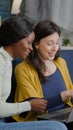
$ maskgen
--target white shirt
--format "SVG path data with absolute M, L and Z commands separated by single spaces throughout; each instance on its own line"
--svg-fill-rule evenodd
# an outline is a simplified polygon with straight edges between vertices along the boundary
M 20 103 L 6 103 L 6 99 L 7 99 L 10 93 L 11 89 L 11 83 L 12 69 L 12 65 L 11 61 L 12 63 L 12 59 L 11 57 L 3 48 L 2 46 L 0 49 L 0 118 L 5 117 L 11 116 L 17 114 L 21 113 L 22 112 L 29 111 L 31 110 L 31 106 L 29 102 L 28 101 Z

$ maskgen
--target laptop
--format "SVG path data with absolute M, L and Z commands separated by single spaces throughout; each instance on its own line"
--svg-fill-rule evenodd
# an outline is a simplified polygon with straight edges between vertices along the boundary
M 37 118 L 39 120 L 51 120 L 52 119 L 53 120 L 60 121 L 67 124 L 68 123 L 69 123 L 73 122 L 73 108 L 69 107 L 67 108 L 66 108 L 52 112 L 51 112 L 47 114 L 38 115 Z

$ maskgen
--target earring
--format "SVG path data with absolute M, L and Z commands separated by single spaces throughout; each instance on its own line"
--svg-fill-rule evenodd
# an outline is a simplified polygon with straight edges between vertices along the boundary
M 15 43 L 13 43 L 13 46 L 15 46 Z

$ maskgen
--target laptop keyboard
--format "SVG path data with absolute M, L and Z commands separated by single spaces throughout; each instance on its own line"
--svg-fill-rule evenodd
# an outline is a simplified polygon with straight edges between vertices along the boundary
M 53 119 L 65 122 L 67 120 L 72 109 L 73 108 L 66 108 L 61 110 L 60 110 L 47 114 L 45 114 L 38 116 L 38 119 L 43 119 L 47 120 L 51 119 L 55 120 Z
M 59 116 L 56 115 L 52 117 L 49 118 L 52 119 L 50 118 L 54 119 L 65 120 L 69 117 L 70 112 L 67 112 L 67 113 L 59 115 Z

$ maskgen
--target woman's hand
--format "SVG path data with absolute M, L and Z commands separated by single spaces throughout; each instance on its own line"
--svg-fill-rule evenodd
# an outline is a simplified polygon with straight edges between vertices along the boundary
M 36 98 L 38 99 L 34 99 L 30 100 L 31 108 L 31 110 L 39 112 L 44 112 L 46 110 L 47 104 L 47 100 L 39 98 L 40 99 Z
M 68 90 L 61 92 L 61 95 L 62 101 L 65 101 L 69 98 L 73 98 L 73 90 Z

